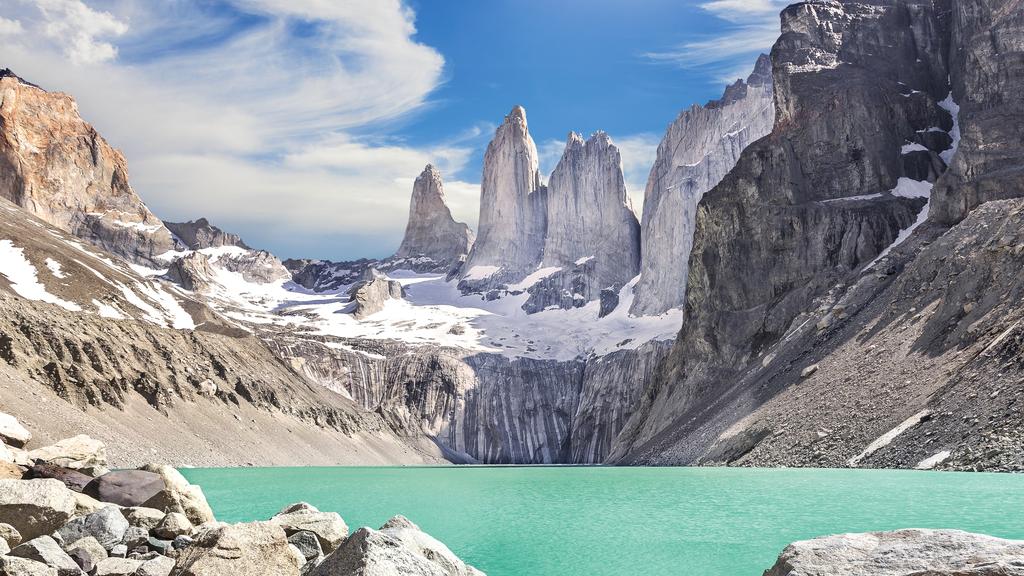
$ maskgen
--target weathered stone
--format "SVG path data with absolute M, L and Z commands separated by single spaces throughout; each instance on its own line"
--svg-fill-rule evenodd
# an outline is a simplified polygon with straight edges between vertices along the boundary
M 18 448 L 22 448 L 30 441 L 32 436 L 30 432 L 26 429 L 20 423 L 15 417 L 0 411 L 0 439 L 2 439 L 4 444 Z
M 289 543 L 296 547 L 300 552 L 306 561 L 311 561 L 316 559 L 323 555 L 323 551 L 319 539 L 315 533 L 303 530 L 292 534 L 288 537 Z
M 137 570 L 144 564 L 139 560 L 123 558 L 108 558 L 99 562 L 96 566 L 95 576 L 131 576 L 135 575 Z
M 5 523 L 0 523 L 0 540 L 3 540 L 11 547 L 17 546 L 22 542 L 23 538 L 19 531 L 12 525 Z
M 162 465 L 147 465 L 141 469 L 161 475 L 166 487 L 141 505 L 146 507 L 158 509 L 168 513 L 173 512 L 178 512 L 183 514 L 195 525 L 214 520 L 214 515 L 200 487 L 189 483 L 179 472 L 170 466 Z
M 93 477 L 78 471 L 55 464 L 44 462 L 33 464 L 26 475 L 30 478 L 42 479 L 49 478 L 58 480 L 65 484 L 69 489 L 78 492 L 82 492 L 85 486 L 93 480 Z
M 57 569 L 58 576 L 80 576 L 82 572 L 77 563 L 61 549 L 60 545 L 52 538 L 48 536 L 40 536 L 24 543 L 12 549 L 9 555 L 37 561 Z
M 299 503 L 285 508 L 282 512 L 274 516 L 270 521 L 281 526 L 289 536 L 304 531 L 312 532 L 316 535 L 324 553 L 329 554 L 343 541 L 348 534 L 348 527 L 339 515 L 334 512 L 321 512 L 311 505 L 304 503 Z
M 176 576 L 251 576 L 255 574 L 273 574 L 283 576 L 298 576 L 300 565 L 290 549 L 283 528 L 269 521 L 244 524 L 212 526 L 199 531 L 193 545 L 179 552 L 175 572 Z
M 156 556 L 144 558 L 143 563 L 134 574 L 134 576 L 168 576 L 173 570 L 175 566 L 175 561 L 167 556 L 157 555 Z
M 463 562 L 443 544 L 424 533 L 414 524 L 403 518 L 393 518 L 378 531 L 362 527 L 354 533 L 333 553 L 328 556 L 310 573 L 315 576 L 385 576 L 399 573 L 436 576 L 482 576 L 481 572 Z
M 191 250 L 199 250 L 209 248 L 228 246 L 234 246 L 246 249 L 250 249 L 238 235 L 229 233 L 212 224 L 205 218 L 199 218 L 198 220 L 178 223 L 164 221 L 164 225 Z
M 174 538 L 172 542 L 172 546 L 175 550 L 179 550 L 190 546 L 194 543 L 194 539 L 190 536 L 186 535 L 179 535 Z
M 400 282 L 392 280 L 371 270 L 373 278 L 352 287 L 349 292 L 349 296 L 355 304 L 353 315 L 356 319 L 362 319 L 383 310 L 387 301 L 394 299 L 402 299 L 404 295 L 404 289 Z
M 129 550 L 133 550 L 141 546 L 145 546 L 148 542 L 149 537 L 149 533 L 147 529 L 137 526 L 130 526 L 125 532 L 121 544 L 125 545 Z
M 130 526 L 143 528 L 148 532 L 152 530 L 163 521 L 166 514 L 158 509 L 136 506 L 123 508 L 122 507 L 121 512 L 128 521 Z
M 0 196 L 17 204 L 43 220 L 105 249 L 137 262 L 154 264 L 154 257 L 173 249 L 174 243 L 169 232 L 129 186 L 127 164 L 122 154 L 110 146 L 79 114 L 77 104 L 70 96 L 56 92 L 47 92 L 11 76 L 0 78 L 0 94 L 4 95 L 0 113 L 0 171 L 8 175 L 0 181 Z
M 39 480 L 0 480 L 0 522 L 8 524 L 18 531 L 26 541 L 55 531 L 66 523 L 75 512 L 75 500 L 72 492 L 59 481 L 51 479 Z
M 24 476 L 24 471 L 17 465 L 12 462 L 6 462 L 0 461 L 0 480 L 21 480 Z
M 173 512 L 167 514 L 157 527 L 153 528 L 153 534 L 163 539 L 172 540 L 178 536 L 191 534 L 193 530 L 193 525 L 184 514 Z
M 40 562 L 23 558 L 8 556 L 0 556 L 0 576 L 58 576 L 57 569 Z
M 123 544 L 118 544 L 111 548 L 109 552 L 110 557 L 120 558 L 124 558 L 127 556 L 128 550 L 127 546 Z
M 1012 576 L 1024 573 L 1024 541 L 1013 541 L 953 530 L 934 530 L 912 529 L 896 531 L 838 535 L 796 542 L 786 547 L 774 567 L 766 571 L 764 576 L 800 576 L 841 574 L 845 576 L 903 576 L 913 574 L 933 576 Z
M 398 259 L 415 259 L 424 258 L 432 261 L 431 267 L 438 271 L 446 271 L 466 257 L 473 243 L 474 235 L 466 224 L 455 221 L 446 202 L 441 174 L 433 165 L 428 165 L 415 181 L 410 204 L 409 217 L 402 243 L 394 257 Z
M 106 473 L 107 459 L 105 443 L 85 435 L 79 435 L 74 437 L 62 440 L 54 445 L 30 451 L 29 455 L 34 460 L 82 472 L 91 476 L 98 476 Z
M 85 494 L 77 492 L 72 492 L 76 502 L 76 507 L 75 516 L 82 516 L 91 514 L 105 508 L 112 507 L 118 507 L 114 504 L 105 502 L 101 502 Z
M 66 542 L 73 542 L 88 536 L 94 537 L 106 550 L 121 542 L 129 526 L 127 521 L 116 507 L 107 507 L 86 516 L 74 518 L 64 526 L 57 531 Z
M 10 550 L 11 549 L 7 542 L 4 540 L 0 539 L 0 556 L 7 554 Z
M 14 455 L 11 451 L 9 447 L 0 440 L 0 462 L 14 463 Z
M 147 538 L 147 546 L 154 551 L 165 555 L 169 553 L 173 548 L 171 540 L 153 537 Z
M 97 563 L 108 557 L 106 550 L 103 545 L 92 536 L 79 539 L 65 548 L 68 554 L 78 565 L 84 572 L 91 572 Z

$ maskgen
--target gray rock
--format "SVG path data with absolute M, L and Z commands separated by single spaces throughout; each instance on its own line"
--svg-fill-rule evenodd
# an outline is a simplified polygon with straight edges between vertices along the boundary
M 168 576 L 173 570 L 175 566 L 175 561 L 168 557 L 159 555 L 143 559 L 143 563 L 135 572 L 134 576 Z
M 289 543 L 297 548 L 307 562 L 315 560 L 321 557 L 323 553 L 319 540 L 315 533 L 306 530 L 293 533 L 288 538 Z
M 147 540 L 147 546 L 152 550 L 164 555 L 168 554 L 173 548 L 171 540 L 164 539 L 153 537 L 149 537 Z
M 159 474 L 164 482 L 165 488 L 142 504 L 146 507 L 161 510 L 167 513 L 176 512 L 184 514 L 195 526 L 215 519 L 212 511 L 200 487 L 189 483 L 179 472 L 170 466 L 162 465 L 147 465 L 140 469 Z
M 198 250 L 208 248 L 227 246 L 235 246 L 246 249 L 250 249 L 239 236 L 224 231 L 218 227 L 213 225 L 205 218 L 199 218 L 198 220 L 178 223 L 164 221 L 164 225 L 191 250 Z
M 74 518 L 57 531 L 63 538 L 65 542 L 75 542 L 84 537 L 92 536 L 106 549 L 110 549 L 115 545 L 121 543 L 129 526 L 128 522 L 116 507 L 107 507 L 86 516 Z
M 445 199 L 442 177 L 439 171 L 431 165 L 427 165 L 414 184 L 410 205 L 409 217 L 402 243 L 395 255 L 395 259 L 409 259 L 426 258 L 433 262 L 432 266 L 438 271 L 446 271 L 466 257 L 474 240 L 474 235 L 466 224 L 455 221 Z
M 127 546 L 123 544 L 113 546 L 109 552 L 110 557 L 120 558 L 124 558 L 128 555 L 128 550 Z
M 194 543 L 194 539 L 190 536 L 184 535 L 179 535 L 174 538 L 172 542 L 172 547 L 176 550 L 186 548 Z
M 96 567 L 95 576 L 134 576 L 143 564 L 143 562 L 139 560 L 123 558 L 108 558 L 99 562 Z
M 58 576 L 80 576 L 82 571 L 76 562 L 64 552 L 55 540 L 48 536 L 40 536 L 11 549 L 10 555 L 37 561 L 57 569 Z
M 771 131 L 775 116 L 770 58 L 762 55 L 758 60 L 754 73 L 745 81 L 739 80 L 727 89 L 722 99 L 683 110 L 669 127 L 660 145 L 646 187 L 641 229 L 643 258 L 641 278 L 635 289 L 636 295 L 630 312 L 640 315 L 658 315 L 670 309 L 683 306 L 698 203 L 706 192 L 715 187 L 736 164 L 745 148 Z
M 107 461 L 106 448 L 103 442 L 85 435 L 80 435 L 62 440 L 53 445 L 30 451 L 29 456 L 34 460 L 82 472 L 91 476 L 98 476 L 107 473 Z
M 202 292 L 208 288 L 215 275 L 208 256 L 200 252 L 193 252 L 174 259 L 168 267 L 166 277 L 171 281 L 190 291 Z
M 148 543 L 149 535 L 148 530 L 142 527 L 134 526 L 130 526 L 125 532 L 121 543 L 125 545 L 129 550 L 133 550 Z
M 26 477 L 30 478 L 41 479 L 51 478 L 59 480 L 63 483 L 70 489 L 77 492 L 82 492 L 86 485 L 93 481 L 93 477 L 75 470 L 53 464 L 41 462 L 33 465 L 27 472 Z
M 480 213 L 476 240 L 460 273 L 460 289 L 481 292 L 505 283 L 518 281 L 534 271 L 541 260 L 546 229 L 547 190 L 540 183 L 536 146 L 528 130 L 525 111 L 521 106 L 515 106 L 497 130 L 485 153 L 481 190 Z
M 56 568 L 48 566 L 43 563 L 28 559 L 9 556 L 0 556 L 0 576 L 59 576 Z
M 4 444 L 18 448 L 24 447 L 31 439 L 32 435 L 14 416 L 0 412 L 0 437 Z
M 299 576 L 300 563 L 290 548 L 283 529 L 278 525 L 267 521 L 246 524 L 226 525 L 214 525 L 200 529 L 193 545 L 179 552 L 175 572 L 176 576 L 251 576 L 255 574 L 271 574 L 283 576 Z
M 17 546 L 22 542 L 23 538 L 19 531 L 12 525 L 5 523 L 0 523 L 0 540 L 3 540 L 11 547 Z
M 172 540 L 179 536 L 192 534 L 193 529 L 193 525 L 184 514 L 172 512 L 167 514 L 159 525 L 152 530 L 153 534 L 160 538 L 168 540 Z
M 600 295 L 600 299 L 599 318 L 603 318 L 612 312 L 618 307 L 619 301 L 619 294 L 617 290 L 606 288 L 601 290 Z
M 68 521 L 75 512 L 75 499 L 72 492 L 65 487 L 60 481 L 51 479 L 39 479 L 37 480 L 0 480 L 0 522 L 10 525 L 26 540 L 54 532 Z
M 121 509 L 122 514 L 132 527 L 138 527 L 144 529 L 147 533 L 152 530 L 163 521 L 166 513 L 160 510 L 139 506 L 132 506 Z M 159 485 L 163 488 L 163 481 L 161 480 Z M 135 500 L 140 499 L 134 496 L 130 499 Z M 143 492 L 148 493 L 149 489 Z M 152 497 L 151 495 L 147 500 Z
M 0 539 L 0 556 L 7 554 L 10 550 L 10 546 L 8 544 L 5 540 Z
M 846 576 L 901 576 L 915 574 L 934 576 L 1010 576 L 1024 573 L 1024 541 L 1013 541 L 953 530 L 934 530 L 913 529 L 888 532 L 837 535 L 797 542 L 786 547 L 774 567 L 765 571 L 765 576 L 808 576 L 830 574 L 842 574 Z
M 301 532 L 312 532 L 317 538 L 324 553 L 329 554 L 348 536 L 348 527 L 339 515 L 334 512 L 321 512 L 311 505 L 304 503 L 299 503 L 287 507 L 281 512 L 273 517 L 270 521 L 282 527 L 288 536 Z
M 108 555 L 107 551 L 101 543 L 92 536 L 88 536 L 80 539 L 65 547 L 65 550 L 68 554 L 77 559 L 74 553 L 79 550 L 82 554 L 78 556 L 89 559 L 94 564 L 107 557 Z M 87 572 L 90 570 L 79 563 L 83 570 Z
M 481 572 L 463 562 L 443 544 L 421 531 L 413 524 L 404 519 L 389 521 L 380 531 L 362 527 L 354 533 L 333 553 L 329 555 L 310 573 L 316 576 L 385 576 L 399 573 L 435 576 L 480 576 Z
M 372 279 L 356 284 L 349 292 L 349 296 L 355 304 L 353 315 L 356 319 L 363 319 L 384 309 L 386 302 L 393 299 L 402 299 L 404 295 L 404 290 L 400 282 L 389 279 L 381 275 L 375 275 Z

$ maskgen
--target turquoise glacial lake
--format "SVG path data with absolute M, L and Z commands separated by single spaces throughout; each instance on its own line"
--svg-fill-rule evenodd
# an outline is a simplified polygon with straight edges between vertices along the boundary
M 456 554 L 491 576 L 751 575 L 760 576 L 787 543 L 820 535 L 914 527 L 959 529 L 1024 540 L 1024 476 L 1004 474 L 855 470 L 570 467 L 345 467 L 333 468 L 183 469 L 189 480 L 202 486 L 219 520 L 233 522 L 267 519 L 288 503 L 308 501 L 323 510 L 339 512 L 351 529 L 365 525 L 377 527 L 393 515 L 402 513 L 449 546 Z

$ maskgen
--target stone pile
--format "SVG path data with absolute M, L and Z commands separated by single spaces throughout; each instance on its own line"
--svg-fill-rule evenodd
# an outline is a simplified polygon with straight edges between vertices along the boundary
M 306 502 L 287 506 L 267 521 L 232 524 L 217 521 L 200 487 L 189 483 L 176 469 L 163 465 L 148 465 L 136 470 L 108 470 L 105 444 L 84 434 L 30 452 L 24 449 L 32 437 L 12 416 L 0 414 L 0 576 L 255 576 L 269 573 L 276 576 L 405 575 L 474 576 L 483 574 L 458 559 L 449 549 L 403 517 L 396 516 L 379 529 L 361 528 L 350 536 L 348 526 L 336 512 L 322 512 Z

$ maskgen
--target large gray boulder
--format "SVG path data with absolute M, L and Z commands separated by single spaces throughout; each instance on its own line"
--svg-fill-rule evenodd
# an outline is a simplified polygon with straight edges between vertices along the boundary
M 313 533 L 317 538 L 324 553 L 329 554 L 348 536 L 348 527 L 339 514 L 332 512 L 321 512 L 316 508 L 306 503 L 299 503 L 288 506 L 272 518 L 270 522 L 280 525 L 289 537 L 304 530 Z
M 120 543 L 129 527 L 128 522 L 117 507 L 107 507 L 88 515 L 74 518 L 56 532 L 68 543 L 72 543 L 86 537 L 93 537 L 107 550 Z
M 444 270 L 459 262 L 467 255 L 474 240 L 474 235 L 466 224 L 455 221 L 447 204 L 441 174 L 434 166 L 428 164 L 424 170 L 415 181 L 410 204 L 409 218 L 401 245 L 395 255 L 395 259 L 410 259 L 425 258 L 431 260 L 438 270 Z M 417 263 L 411 264 L 418 269 Z
M 143 503 L 144 507 L 157 509 L 166 513 L 177 512 L 184 514 L 194 525 L 198 525 L 215 520 L 213 513 L 200 487 L 189 483 L 175 468 L 165 465 L 156 465 L 150 464 L 140 469 L 158 474 L 164 482 L 165 488 Z
M 193 544 L 180 552 L 173 574 L 177 576 L 253 576 L 257 574 L 272 574 L 276 576 L 300 576 L 300 562 L 290 547 L 284 531 L 279 525 L 269 522 L 230 525 L 214 524 L 200 529 Z
M 68 555 L 54 539 L 49 536 L 41 536 L 18 546 L 11 550 L 10 555 L 40 562 L 52 567 L 56 568 L 58 576 L 81 576 L 83 572 L 76 562 Z
M 0 576 L 58 576 L 57 569 L 37 561 L 23 558 L 8 556 L 0 556 Z
M 26 540 L 54 532 L 65 524 L 75 512 L 76 502 L 72 492 L 65 487 L 60 481 L 52 479 L 34 479 L 32 480 L 0 480 L 0 522 L 10 525 Z
M 163 477 L 159 474 L 143 470 L 118 470 L 103 475 L 93 480 L 85 486 L 84 493 L 101 501 L 128 507 L 137 507 L 158 494 L 165 488 Z
M 26 429 L 20 423 L 15 417 L 0 411 L 0 439 L 6 444 L 18 448 L 22 448 L 32 437 L 31 433 Z
M 87 435 L 79 435 L 59 441 L 53 445 L 29 451 L 29 456 L 34 460 L 82 472 L 91 476 L 96 476 L 108 473 L 106 448 L 104 443 Z
M 353 316 L 357 319 L 362 319 L 383 310 L 388 300 L 404 298 L 404 289 L 400 282 L 391 280 L 371 269 L 369 271 L 371 278 L 354 286 L 349 292 L 349 296 L 354 303 Z
M 351 535 L 340 548 L 326 557 L 320 565 L 310 573 L 314 576 L 384 576 L 405 575 L 428 576 L 483 576 L 481 572 L 463 562 L 443 544 L 420 530 L 415 524 L 397 515 L 379 529 L 361 528 Z
M 953 530 L 908 529 L 895 531 L 837 535 L 796 542 L 786 547 L 773 567 L 764 572 L 764 576 L 914 576 L 1016 576 L 1024 574 L 1024 541 L 1013 541 Z

